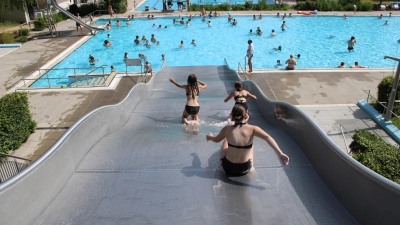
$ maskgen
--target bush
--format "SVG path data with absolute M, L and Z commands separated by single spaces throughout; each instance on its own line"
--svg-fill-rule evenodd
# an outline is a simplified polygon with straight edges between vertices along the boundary
M 353 158 L 372 170 L 381 175 L 399 184 L 400 184 L 400 149 L 397 147 L 385 142 L 380 138 L 374 134 L 368 132 L 363 130 L 357 130 L 353 136 L 353 141 L 350 145 L 352 152 Z
M 223 4 L 216 5 L 214 9 L 214 10 L 223 11 L 230 11 L 231 9 L 231 5 L 228 3 L 221 3 Z
M 28 38 L 24 36 L 20 36 L 17 40 L 19 42 L 24 43 L 28 41 Z
M 45 29 L 48 25 L 47 26 L 47 21 L 42 17 L 35 19 L 34 22 L 34 30 L 37 31 L 41 31 Z
M 358 4 L 357 5 L 357 9 L 360 11 L 372 11 L 374 7 L 374 5 L 370 2 L 362 2 Z
M 75 16 L 77 15 L 78 12 L 79 14 L 79 8 L 76 4 L 72 4 L 71 6 L 70 4 L 68 11 Z
M 208 3 L 204 5 L 205 11 L 213 11 L 214 9 L 213 5 Z
M 69 18 L 68 16 L 63 13 L 60 12 L 52 15 L 53 19 L 55 22 L 56 23 L 57 23 Z
M 10 44 L 15 42 L 13 35 L 9 33 L 1 33 L 0 36 L 0 43 L 3 44 Z
M 22 28 L 24 29 L 21 29 L 21 35 L 24 36 L 28 36 L 30 32 L 30 30 L 26 28 Z
M 380 102 L 385 102 L 387 103 L 389 101 L 390 95 L 394 80 L 394 77 L 390 76 L 383 78 L 381 82 L 379 83 L 378 88 L 378 96 L 377 100 Z M 374 106 L 377 111 L 381 113 L 383 113 L 384 109 L 384 107 L 379 104 L 375 104 Z M 400 111 L 400 104 L 398 103 L 397 102 L 394 106 L 393 110 L 397 115 Z M 396 100 L 399 100 L 400 98 L 400 88 L 398 88 L 397 91 Z
M 245 9 L 244 5 L 241 4 L 237 4 L 233 6 L 232 10 L 237 11 L 245 10 Z
M 339 0 L 335 1 L 335 0 L 331 1 L 327 0 L 318 0 L 314 2 L 309 1 L 297 3 L 294 7 L 297 10 L 309 10 L 314 11 L 312 10 L 327 11 L 353 11 L 353 5 L 356 4 L 359 11 L 370 11 L 374 8 L 371 2 L 367 2 L 363 3 L 358 0 Z
M 78 12 L 79 12 L 81 17 L 85 16 L 99 9 L 100 8 L 96 5 L 98 4 L 90 3 L 88 4 L 81 4 L 80 8 L 79 6 Z
M 199 5 L 197 4 L 190 4 L 189 9 L 188 7 L 188 11 L 201 11 L 201 9 Z
M 26 141 L 31 133 L 33 133 L 36 127 L 36 122 L 32 120 L 32 118 L 29 110 L 28 99 L 27 93 L 21 92 L 17 92 L 15 93 L 7 94 L 0 99 L 0 152 L 8 154 L 8 151 L 18 149 L 22 143 Z

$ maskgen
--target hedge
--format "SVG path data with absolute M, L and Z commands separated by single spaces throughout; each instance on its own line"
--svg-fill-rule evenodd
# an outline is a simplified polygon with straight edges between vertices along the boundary
M 381 81 L 378 86 L 378 95 L 377 100 L 380 102 L 384 102 L 388 103 L 392 88 L 394 81 L 394 77 L 392 76 L 387 76 L 389 77 L 384 77 Z M 377 103 L 378 104 L 374 104 L 374 107 L 378 112 L 383 113 L 384 109 L 384 107 Z M 395 103 L 393 109 L 393 113 L 394 111 L 397 115 L 400 111 L 400 105 L 399 103 Z M 397 88 L 396 100 L 399 100 L 400 98 L 400 88 Z
M 353 140 L 350 146 L 352 154 L 352 157 L 370 169 L 383 176 L 399 184 L 400 184 L 400 148 L 393 145 L 385 142 L 381 138 L 376 135 L 364 130 L 356 130 L 353 136 Z
M 357 6 L 357 10 L 360 11 L 372 11 L 374 6 L 371 2 L 351 1 L 337 0 L 339 1 L 331 0 L 333 1 L 327 0 L 319 0 L 315 1 L 311 1 L 301 2 L 297 3 L 294 7 L 294 9 L 299 10 L 305 10 L 332 11 L 353 11 L 353 5 L 356 4 Z
M 32 117 L 29 110 L 28 99 L 27 93 L 21 92 L 17 92 L 8 94 L 0 98 L 0 152 L 8 154 L 9 150 L 15 150 L 19 148 L 21 144 L 27 140 L 30 134 L 34 132 L 36 127 L 36 122 L 32 120 Z

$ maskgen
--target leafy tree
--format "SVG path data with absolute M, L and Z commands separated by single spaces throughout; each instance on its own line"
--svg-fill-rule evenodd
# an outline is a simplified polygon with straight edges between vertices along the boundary
M 32 0 L 0 0 L 0 17 L 2 17 L 3 16 L 5 12 L 16 9 L 16 10 L 23 11 L 26 9 L 26 4 L 32 4 L 36 1 Z

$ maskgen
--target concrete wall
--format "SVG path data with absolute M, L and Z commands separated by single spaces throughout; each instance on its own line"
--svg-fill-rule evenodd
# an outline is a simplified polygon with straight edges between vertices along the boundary
M 25 22 L 29 21 L 29 16 L 27 12 L 16 10 L 12 10 L 10 11 L 5 11 L 2 17 L 1 18 L 2 20 L 9 21 L 21 22 L 25 23 Z

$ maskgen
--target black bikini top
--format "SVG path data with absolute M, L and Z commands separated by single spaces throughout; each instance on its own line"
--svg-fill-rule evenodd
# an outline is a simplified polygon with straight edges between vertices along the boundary
M 241 94 L 234 97 L 235 102 L 236 101 L 241 98 L 244 98 L 245 100 L 245 96 L 242 95 L 240 91 L 239 93 Z
M 229 143 L 228 142 L 228 146 L 242 149 L 251 149 L 253 144 L 250 144 L 246 146 L 239 146 L 233 145 Z

